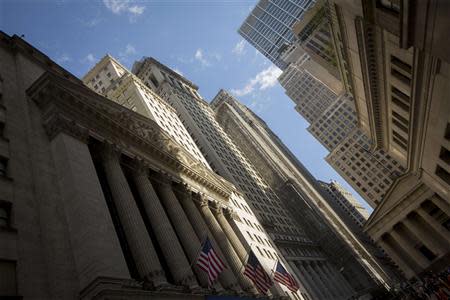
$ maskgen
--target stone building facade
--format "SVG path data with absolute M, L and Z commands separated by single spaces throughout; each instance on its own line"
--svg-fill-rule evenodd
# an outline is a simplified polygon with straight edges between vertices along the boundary
M 168 68 L 151 58 L 146 58 L 134 64 L 133 72 L 167 101 L 178 111 L 180 117 L 198 145 L 211 166 L 216 172 L 232 182 L 242 193 L 244 201 L 237 201 L 233 203 L 235 209 L 239 209 L 243 204 L 251 208 L 262 226 L 269 234 L 274 243 L 280 250 L 289 263 L 289 267 L 298 275 L 311 297 L 319 299 L 340 299 L 352 294 L 354 290 L 348 283 L 337 271 L 336 266 L 324 262 L 326 254 L 321 250 L 319 245 L 312 241 L 304 231 L 292 217 L 288 210 L 277 196 L 273 189 L 264 179 L 236 145 L 234 140 L 226 133 L 216 119 L 216 115 L 211 106 L 198 95 L 196 86 L 184 79 Z M 265 246 L 256 238 L 252 243 L 263 251 Z M 305 261 L 300 270 L 292 261 Z M 336 288 L 336 282 L 340 282 L 345 285 Z M 167 81 L 171 77 L 178 80 Z M 269 255 L 269 261 L 274 264 Z M 318 261 L 317 265 L 311 261 Z M 267 260 L 267 256 L 261 260 Z M 310 276 L 308 280 L 305 276 Z
M 244 154 L 252 163 L 265 180 L 274 190 L 279 198 L 302 228 L 312 237 L 321 237 L 315 240 L 320 246 L 331 262 L 340 269 L 347 270 L 342 273 L 348 280 L 352 279 L 352 287 L 357 291 L 368 290 L 372 287 L 386 283 L 391 284 L 394 280 L 390 268 L 385 270 L 384 262 L 379 262 L 366 248 L 360 241 L 356 233 L 361 233 L 361 228 L 354 232 L 350 227 L 346 226 L 325 198 L 317 181 L 295 157 L 262 120 L 228 93 L 222 89 L 212 102 L 218 121 L 229 135 L 235 137 L 235 141 Z
M 1 140 L 0 207 L 0 295 L 26 299 L 204 299 L 208 295 L 230 295 L 256 297 L 258 293 L 250 280 L 242 274 L 247 248 L 236 226 L 236 213 L 231 204 L 239 193 L 234 186 L 215 173 L 198 157 L 157 122 L 108 99 L 86 87 L 83 82 L 53 62 L 49 58 L 17 36 L 12 37 L 0 32 L 0 89 L 2 136 Z M 196 256 L 206 235 L 210 238 L 214 248 L 227 267 L 213 286 L 208 286 L 206 275 L 195 266 Z M 277 287 L 271 291 L 275 297 L 287 296 Z M 307 299 L 301 295 L 291 295 L 292 299 Z
M 121 66 L 120 76 L 115 79 L 103 82 L 104 91 L 96 90 L 110 99 L 153 120 L 176 141 L 186 150 L 196 157 L 199 163 L 204 165 L 211 170 L 211 168 L 186 128 L 175 109 L 167 102 L 160 97 L 156 92 L 146 85 L 149 79 L 142 80 L 130 72 L 111 56 L 107 55 L 99 62 L 84 76 L 83 81 L 89 86 L 96 91 L 95 86 L 102 78 L 102 74 L 110 72 L 114 67 Z M 283 256 L 274 246 L 273 242 L 267 234 L 242 196 L 236 189 L 232 194 L 230 198 L 231 203 L 236 203 L 235 209 L 236 213 L 235 217 L 241 221 L 233 223 L 237 230 L 237 233 L 246 247 L 242 253 L 244 261 L 246 258 L 247 252 L 251 249 L 255 252 L 259 260 L 262 261 L 267 270 L 273 269 L 273 261 Z M 185 86 L 185 90 L 189 90 L 190 86 L 185 84 L 189 82 L 179 75 L 176 77 L 171 72 L 159 73 L 155 76 L 162 75 L 167 80 L 176 85 L 178 88 L 183 89 L 183 83 Z M 274 293 L 283 292 L 283 287 L 276 285 Z M 180 78 L 177 84 L 175 78 Z M 295 293 L 292 297 L 297 297 Z
M 353 227 L 355 225 L 362 228 L 369 217 L 369 213 L 366 208 L 361 205 L 353 196 L 352 194 L 336 181 L 331 181 L 330 183 L 319 181 L 320 186 L 330 195 L 334 202 L 333 209 L 337 212 L 342 210 L 344 217 L 340 217 L 345 220 L 347 225 Z
M 405 170 L 405 174 L 395 180 L 367 222 L 365 229 L 375 241 L 385 249 L 408 278 L 419 275 L 429 270 L 439 271 L 450 263 L 449 242 L 450 173 L 448 137 L 450 105 L 447 101 L 450 57 L 447 43 L 440 42 L 450 31 L 446 16 L 450 11 L 450 4 L 444 1 L 403 1 L 355 1 L 351 4 L 338 1 L 330 1 L 330 8 L 339 22 L 333 22 L 333 30 L 341 37 L 334 42 L 343 46 L 335 48 L 342 52 L 340 65 L 347 66 L 350 82 L 357 94 L 356 109 L 360 127 L 372 141 L 372 147 L 395 158 Z

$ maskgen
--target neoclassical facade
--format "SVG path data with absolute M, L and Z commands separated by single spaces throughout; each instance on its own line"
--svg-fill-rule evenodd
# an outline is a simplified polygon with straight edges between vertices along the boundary
M 236 215 L 229 204 L 235 190 L 232 185 L 203 165 L 154 121 L 107 99 L 90 90 L 78 79 L 54 63 L 46 56 L 18 37 L 1 33 L 0 48 L 2 132 L 1 149 L 2 172 L 0 178 L 0 295 L 29 299 L 181 299 L 203 299 L 208 295 L 229 295 L 259 297 L 251 281 L 241 274 L 248 249 L 238 235 L 236 229 Z M 208 286 L 206 275 L 195 266 L 196 256 L 206 235 L 211 241 L 214 248 L 227 267 L 213 286 Z M 275 298 L 285 295 L 273 289 L 272 294 Z
M 385 249 L 408 278 L 419 275 L 429 270 L 437 271 L 448 266 L 449 262 L 450 178 L 449 150 L 450 106 L 447 100 L 449 89 L 449 55 L 447 43 L 439 42 L 450 30 L 446 19 L 450 6 L 446 1 L 355 1 L 351 4 L 340 1 L 330 1 L 330 10 L 338 22 L 332 22 L 336 38 L 335 42 L 341 52 L 341 66 L 346 66 L 350 84 L 354 89 L 356 109 L 360 127 L 370 138 L 374 149 L 385 152 L 401 164 L 405 174 L 394 180 L 366 224 L 365 229 L 377 243 Z

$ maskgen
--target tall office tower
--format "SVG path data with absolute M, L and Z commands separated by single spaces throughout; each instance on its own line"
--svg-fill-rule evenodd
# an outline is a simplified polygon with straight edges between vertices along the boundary
M 327 150 L 331 151 L 339 145 L 345 138 L 357 125 L 357 119 L 353 99 L 347 94 L 342 94 L 333 101 L 329 106 L 317 119 L 313 121 L 307 129 Z
M 188 142 L 188 137 L 172 138 L 173 133 L 184 134 L 184 130 L 172 131 L 161 124 L 170 109 L 158 105 L 159 122 L 154 115 L 154 120 L 117 103 L 123 100 L 133 100 L 129 107 L 140 107 L 138 100 L 153 102 L 162 101 L 155 93 L 150 93 L 147 88 L 138 88 L 139 79 L 134 79 L 111 59 L 107 58 L 96 69 L 97 91 L 114 87 L 119 91 L 116 101 L 112 101 L 93 91 L 75 77 L 17 36 L 11 37 L 0 31 L 0 196 L 0 298 L 27 299 L 201 299 L 216 293 L 233 296 L 254 296 L 256 290 L 251 281 L 242 274 L 246 248 L 245 240 L 239 238 L 241 230 L 235 226 L 236 212 L 229 203 L 242 201 L 235 186 L 212 171 Z M 207 235 L 214 249 L 227 267 L 211 287 L 206 274 L 198 268 L 195 261 Z M 249 232 L 257 232 L 258 239 L 265 244 L 266 255 L 278 256 L 261 226 L 246 205 L 249 214 L 239 213 L 239 217 L 255 221 L 248 227 Z M 167 115 L 167 126 L 174 125 L 174 115 Z M 109 83 L 110 76 L 118 82 Z M 270 260 L 271 269 L 275 260 Z
M 337 66 L 337 60 L 335 52 L 332 34 L 328 18 L 328 8 L 325 0 L 319 0 L 307 11 L 302 19 L 295 22 L 292 27 L 292 31 L 295 37 L 295 44 L 305 50 L 313 59 L 316 62 L 329 71 L 335 78 L 340 79 L 339 70 Z
M 189 152 L 197 162 L 193 165 L 200 164 L 210 169 L 209 165 L 186 129 L 173 107 L 159 96 L 135 75 L 130 72 L 112 57 L 107 55 L 89 71 L 83 79 L 86 84 L 95 90 L 99 91 L 115 102 L 147 117 L 156 122 L 180 146 Z M 242 275 L 242 267 L 246 260 L 247 250 L 253 249 L 260 260 L 265 259 L 267 269 L 273 268 L 273 264 L 269 261 L 283 255 L 272 247 L 272 242 L 263 229 L 248 206 L 243 204 L 235 207 L 239 209 L 237 217 L 243 221 L 233 230 L 223 227 L 224 231 L 232 234 L 229 238 L 234 247 L 234 251 L 229 262 L 235 262 L 232 269 L 237 277 Z M 230 202 L 246 203 L 238 191 L 234 191 L 230 197 Z M 171 73 L 166 73 L 168 79 L 173 83 L 177 82 Z M 284 293 L 283 288 L 277 287 L 272 294 Z M 183 78 L 179 76 L 180 84 L 189 82 Z M 220 207 L 214 207 L 213 211 L 220 211 Z M 254 240 L 258 241 L 261 245 L 254 244 Z M 237 236 L 240 236 L 243 242 L 239 241 Z M 222 225 L 222 221 L 219 217 L 218 222 Z M 241 279 L 244 285 L 246 279 Z M 230 212 L 229 217 L 234 216 Z M 231 226 L 236 225 L 232 221 Z
M 238 30 L 239 34 L 251 44 L 262 54 L 270 60 L 277 66 L 283 70 L 286 66 L 285 62 L 279 59 L 282 49 L 293 42 L 294 38 L 291 28 L 294 23 L 303 17 L 306 11 L 314 4 L 315 0 L 260 0 Z
M 238 211 L 243 207 L 251 207 L 256 217 L 280 250 L 285 258 L 289 258 L 288 265 L 301 280 L 311 297 L 318 299 L 342 299 L 355 292 L 333 265 L 326 262 L 326 256 L 319 246 L 310 239 L 292 217 L 288 210 L 250 162 L 242 153 L 216 120 L 216 116 L 210 105 L 201 98 L 196 91 L 197 87 L 150 57 L 134 64 L 133 72 L 174 107 L 187 128 L 204 154 L 210 165 L 216 172 L 234 183 L 239 190 L 243 192 L 244 199 L 232 203 L 233 207 Z M 267 247 L 270 243 L 259 238 L 260 234 L 252 234 L 246 233 L 252 240 L 253 245 L 262 256 L 262 260 L 273 266 L 275 258 Z M 254 224 L 246 218 L 242 218 L 241 222 Z M 301 261 L 303 264 L 293 264 L 292 261 Z M 263 230 L 261 226 L 256 226 L 258 230 Z
M 330 105 L 337 97 L 336 93 L 321 82 L 308 71 L 303 68 L 303 64 L 310 58 L 307 56 L 302 56 L 297 62 L 289 64 L 278 79 L 280 83 L 286 91 L 287 96 L 293 100 L 296 105 L 295 108 L 304 118 L 306 120 L 310 123 L 317 119 Z
M 164 130 L 168 133 L 170 137 L 187 150 L 194 158 L 198 160 L 205 166 L 209 168 L 208 164 L 195 143 L 177 115 L 176 111 L 143 83 L 140 79 L 130 72 L 115 59 L 109 55 L 105 55 L 83 78 L 83 82 L 92 89 L 97 92 L 133 111 L 141 114 L 154 121 Z
M 377 207 L 383 200 L 388 190 L 391 186 L 395 179 L 399 177 L 405 170 L 401 165 L 383 150 L 371 150 L 372 142 L 361 129 L 355 127 L 345 138 L 342 142 L 327 155 L 326 160 L 373 208 Z
M 354 196 L 336 181 L 332 181 L 328 183 L 321 181 L 319 181 L 320 186 L 330 195 L 333 202 L 330 205 L 333 207 L 334 211 L 338 212 L 342 219 L 345 220 L 346 224 L 352 227 L 350 224 L 353 224 L 361 228 L 362 228 L 369 217 L 369 212 L 353 197 Z
M 263 121 L 250 110 L 228 93 L 221 90 L 211 103 L 216 112 L 217 119 L 227 133 L 233 137 L 238 146 L 276 193 L 281 201 L 286 205 L 293 216 L 311 237 L 315 237 L 332 262 L 343 270 L 343 275 L 354 282 L 350 283 L 357 289 L 368 289 L 371 281 L 379 284 L 377 277 L 381 277 L 388 282 L 393 279 L 389 267 L 388 269 L 389 275 L 385 273 L 384 269 L 362 243 L 368 241 L 358 238 L 362 231 L 360 226 L 353 232 L 344 224 L 340 218 L 328 204 L 329 200 L 321 194 L 322 190 L 317 181 L 295 157 Z M 368 279 L 371 275 L 376 278 Z M 369 244 L 370 250 L 374 246 Z
M 330 9 L 335 42 L 340 47 L 335 47 L 339 52 L 339 65 L 347 68 L 348 80 L 354 91 L 358 122 L 361 128 L 373 142 L 373 148 L 383 151 L 398 160 L 406 170 L 404 175 L 395 180 L 367 222 L 366 230 L 375 241 L 385 249 L 409 279 L 429 270 L 438 271 L 449 264 L 450 239 L 448 232 L 450 221 L 450 133 L 450 104 L 448 100 L 450 60 L 449 44 L 441 42 L 450 32 L 450 27 L 447 21 L 450 5 L 445 1 L 371 1 L 346 2 L 330 0 Z

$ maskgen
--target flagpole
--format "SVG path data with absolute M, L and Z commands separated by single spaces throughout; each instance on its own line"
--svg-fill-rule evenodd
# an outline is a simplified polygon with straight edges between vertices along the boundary
M 275 262 L 275 264 L 271 271 L 271 275 L 274 274 L 274 271 L 277 265 L 278 261 L 278 259 L 276 259 Z

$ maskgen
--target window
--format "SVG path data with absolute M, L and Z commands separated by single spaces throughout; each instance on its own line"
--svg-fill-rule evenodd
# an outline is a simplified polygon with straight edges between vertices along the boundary
M 7 296 L 17 296 L 16 273 L 16 262 L 14 261 L 4 260 L 0 260 L 0 295 Z
M 6 228 L 10 227 L 10 219 L 11 207 L 11 203 L 4 201 L 0 200 L 0 227 Z
M 2 176 L 6 177 L 7 175 L 7 170 L 8 160 L 6 158 L 2 157 L 0 157 L 0 176 Z

